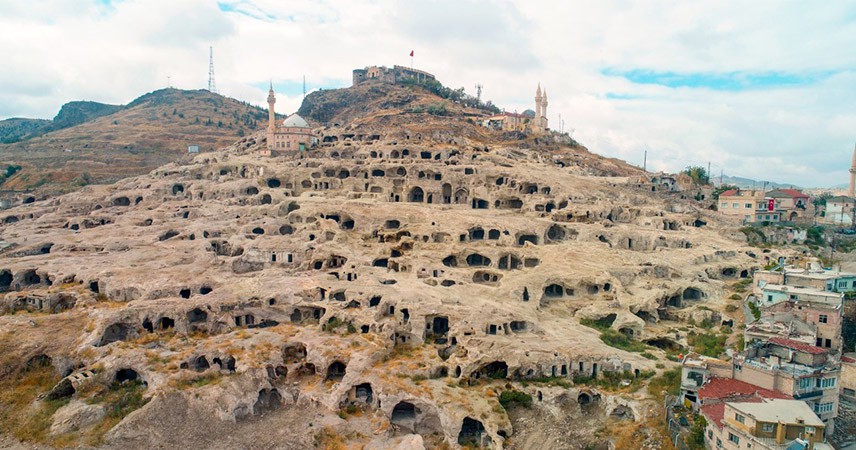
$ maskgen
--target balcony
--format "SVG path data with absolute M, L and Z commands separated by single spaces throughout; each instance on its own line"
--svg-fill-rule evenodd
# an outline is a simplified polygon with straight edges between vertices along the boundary
M 811 391 L 802 393 L 794 394 L 793 397 L 796 400 L 803 400 L 812 398 L 821 397 L 823 394 L 823 390 L 815 390 Z

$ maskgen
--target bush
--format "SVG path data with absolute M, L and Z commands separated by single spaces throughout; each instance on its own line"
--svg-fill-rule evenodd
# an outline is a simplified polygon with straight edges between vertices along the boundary
M 701 415 L 697 415 L 694 420 L 694 424 L 690 432 L 686 438 L 685 441 L 688 447 L 692 450 L 701 450 L 705 449 L 704 440 L 705 429 L 707 425 L 705 418 Z
M 757 305 L 753 302 L 749 302 L 748 305 L 749 309 L 750 309 L 755 320 L 759 320 L 761 316 L 761 312 Z
M 530 394 L 515 390 L 511 390 L 509 391 L 503 391 L 499 397 L 499 402 L 504 409 L 508 410 L 514 407 L 519 406 L 530 408 L 532 404 L 532 398 Z
M 730 313 L 734 312 L 738 310 L 738 308 L 737 306 L 732 304 L 728 304 L 725 308 L 725 311 L 729 313 Z
M 688 342 L 694 351 L 706 356 L 717 357 L 724 352 L 724 348 L 728 335 L 721 335 L 714 333 L 706 333 L 702 334 L 692 334 L 688 335 Z
M 672 369 L 664 372 L 661 375 L 654 378 L 648 383 L 648 392 L 657 399 L 662 401 L 663 397 L 663 391 L 671 395 L 677 395 L 680 393 L 681 371 L 681 367 L 676 367 Z
M 621 333 L 612 329 L 607 329 L 602 332 L 600 336 L 601 340 L 606 344 L 612 347 L 621 349 L 632 352 L 643 352 L 648 349 L 648 346 L 638 341 L 633 340 Z

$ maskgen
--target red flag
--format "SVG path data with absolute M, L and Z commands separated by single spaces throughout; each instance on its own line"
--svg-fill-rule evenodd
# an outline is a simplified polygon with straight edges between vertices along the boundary
M 414 52 L 415 51 L 411 50 L 410 55 L 410 57 L 413 57 L 414 56 Z

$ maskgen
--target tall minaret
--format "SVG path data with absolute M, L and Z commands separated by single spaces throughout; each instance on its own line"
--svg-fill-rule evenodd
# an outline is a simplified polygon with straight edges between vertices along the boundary
M 546 87 L 543 92 L 543 95 L 541 111 L 541 125 L 542 131 L 546 131 L 548 127 L 547 114 L 547 108 L 548 104 Z
M 272 132 L 275 128 L 275 112 L 274 107 L 276 100 L 274 91 L 272 85 L 271 81 L 269 92 L 268 99 L 267 99 L 269 107 L 269 128 Z
M 539 82 L 536 90 L 535 101 L 536 105 L 535 114 L 535 118 L 536 124 L 540 119 L 541 115 L 542 95 L 541 87 Z
M 850 183 L 848 195 L 850 197 L 856 196 L 856 147 L 855 145 L 851 163 L 850 174 Z
M 267 143 L 268 149 L 274 149 L 275 145 L 274 139 L 275 137 L 276 124 L 275 123 L 275 111 L 274 107 L 276 100 L 274 91 L 272 85 L 272 81 L 271 81 L 269 93 L 268 97 L 269 113 L 269 124 L 267 134 Z

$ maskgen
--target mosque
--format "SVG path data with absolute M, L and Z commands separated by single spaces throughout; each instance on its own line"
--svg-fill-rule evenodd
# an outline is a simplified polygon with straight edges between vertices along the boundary
M 289 116 L 280 123 L 276 123 L 275 111 L 274 106 L 276 101 L 275 94 L 271 83 L 268 97 L 269 113 L 269 123 L 267 131 L 267 151 L 265 155 L 270 156 L 273 151 L 281 152 L 304 151 L 316 145 L 318 141 L 313 132 L 309 124 L 302 117 L 295 113 Z

